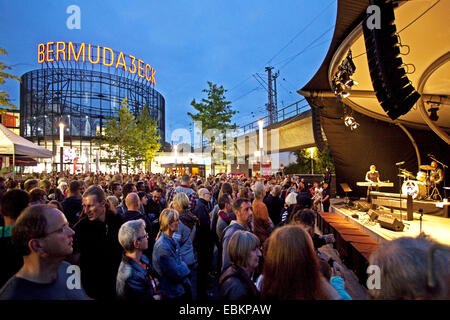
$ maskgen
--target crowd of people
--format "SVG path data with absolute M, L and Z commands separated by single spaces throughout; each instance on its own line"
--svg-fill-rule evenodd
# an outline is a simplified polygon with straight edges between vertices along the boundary
M 187 175 L 178 176 L 155 174 L 35 174 L 22 181 L 0 178 L 0 300 L 33 299 L 159 300 L 203 301 L 218 300 L 266 300 L 335 299 L 351 300 L 338 264 L 332 259 L 324 259 L 318 248 L 336 241 L 332 234 L 323 235 L 316 232 L 317 211 L 329 211 L 331 176 L 328 169 L 322 180 L 310 185 L 298 177 L 272 176 L 268 178 L 221 176 L 200 177 Z M 435 287 L 428 286 L 427 251 L 436 242 L 422 235 L 417 238 L 404 238 L 386 243 L 371 257 L 373 263 L 380 267 L 383 278 L 396 283 L 369 291 L 371 299 L 432 299 L 449 297 L 448 253 L 436 252 L 433 264 Z

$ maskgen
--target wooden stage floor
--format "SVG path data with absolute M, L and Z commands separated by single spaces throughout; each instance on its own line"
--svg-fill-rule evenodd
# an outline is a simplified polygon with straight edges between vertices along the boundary
M 341 199 L 333 199 L 331 204 L 330 211 L 337 213 L 343 218 L 368 235 L 377 242 L 381 243 L 385 241 L 389 241 L 401 237 L 415 237 L 419 235 L 420 231 L 420 215 L 417 211 L 413 213 L 414 218 L 413 221 L 402 221 L 405 225 L 404 230 L 399 232 L 380 227 L 379 223 L 370 221 L 369 216 L 366 212 L 356 210 L 352 208 L 347 208 L 343 205 L 337 204 L 343 200 Z M 425 214 L 422 215 L 422 231 L 436 241 L 446 245 L 450 245 L 450 218 L 443 217 Z M 357 215 L 359 218 L 353 218 L 352 215 Z M 406 214 L 404 211 L 403 214 L 406 219 Z

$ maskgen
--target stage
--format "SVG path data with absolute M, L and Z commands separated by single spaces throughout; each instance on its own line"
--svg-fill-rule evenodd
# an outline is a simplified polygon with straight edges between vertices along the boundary
M 407 221 L 405 211 L 394 210 L 394 216 L 399 217 L 401 212 L 403 216 L 403 222 L 405 226 L 403 231 L 394 231 L 380 227 L 380 224 L 374 221 L 370 221 L 369 213 L 353 208 L 346 207 L 342 199 L 334 199 L 331 204 L 330 211 L 334 212 L 360 230 L 369 236 L 378 243 L 395 239 L 401 237 L 415 237 L 419 235 L 420 231 L 420 213 L 416 210 L 418 206 L 414 206 L 413 221 Z M 450 218 L 429 214 L 422 214 L 422 232 L 430 236 L 436 241 L 446 245 L 450 245 Z M 376 210 L 376 212 L 389 214 L 389 211 Z

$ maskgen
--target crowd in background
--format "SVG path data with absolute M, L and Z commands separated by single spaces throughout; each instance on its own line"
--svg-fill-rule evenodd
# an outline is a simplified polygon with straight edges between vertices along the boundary
M 185 175 L 137 174 L 35 174 L 22 181 L 0 178 L 0 299 L 30 299 L 171 300 L 199 301 L 218 300 L 251 300 L 352 299 L 346 290 L 345 281 L 336 262 L 321 255 L 319 248 L 335 241 L 333 234 L 321 235 L 316 226 L 317 212 L 329 211 L 331 175 L 327 169 L 322 180 L 309 184 L 295 176 L 273 176 L 265 178 L 226 175 L 205 177 Z M 414 238 L 403 238 L 383 244 L 371 258 L 371 263 L 380 267 L 382 279 L 386 279 L 380 289 L 369 290 L 370 297 L 380 299 L 449 299 L 449 255 L 443 251 L 436 252 L 433 263 L 434 285 L 430 287 L 428 280 L 427 251 L 436 242 L 425 236 Z

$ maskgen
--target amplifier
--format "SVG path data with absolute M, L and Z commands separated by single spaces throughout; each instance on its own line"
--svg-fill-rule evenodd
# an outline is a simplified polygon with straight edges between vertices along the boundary
M 403 231 L 404 227 L 404 225 L 401 221 L 396 218 L 389 217 L 383 216 L 379 216 L 377 220 L 382 228 L 385 228 L 394 231 Z

